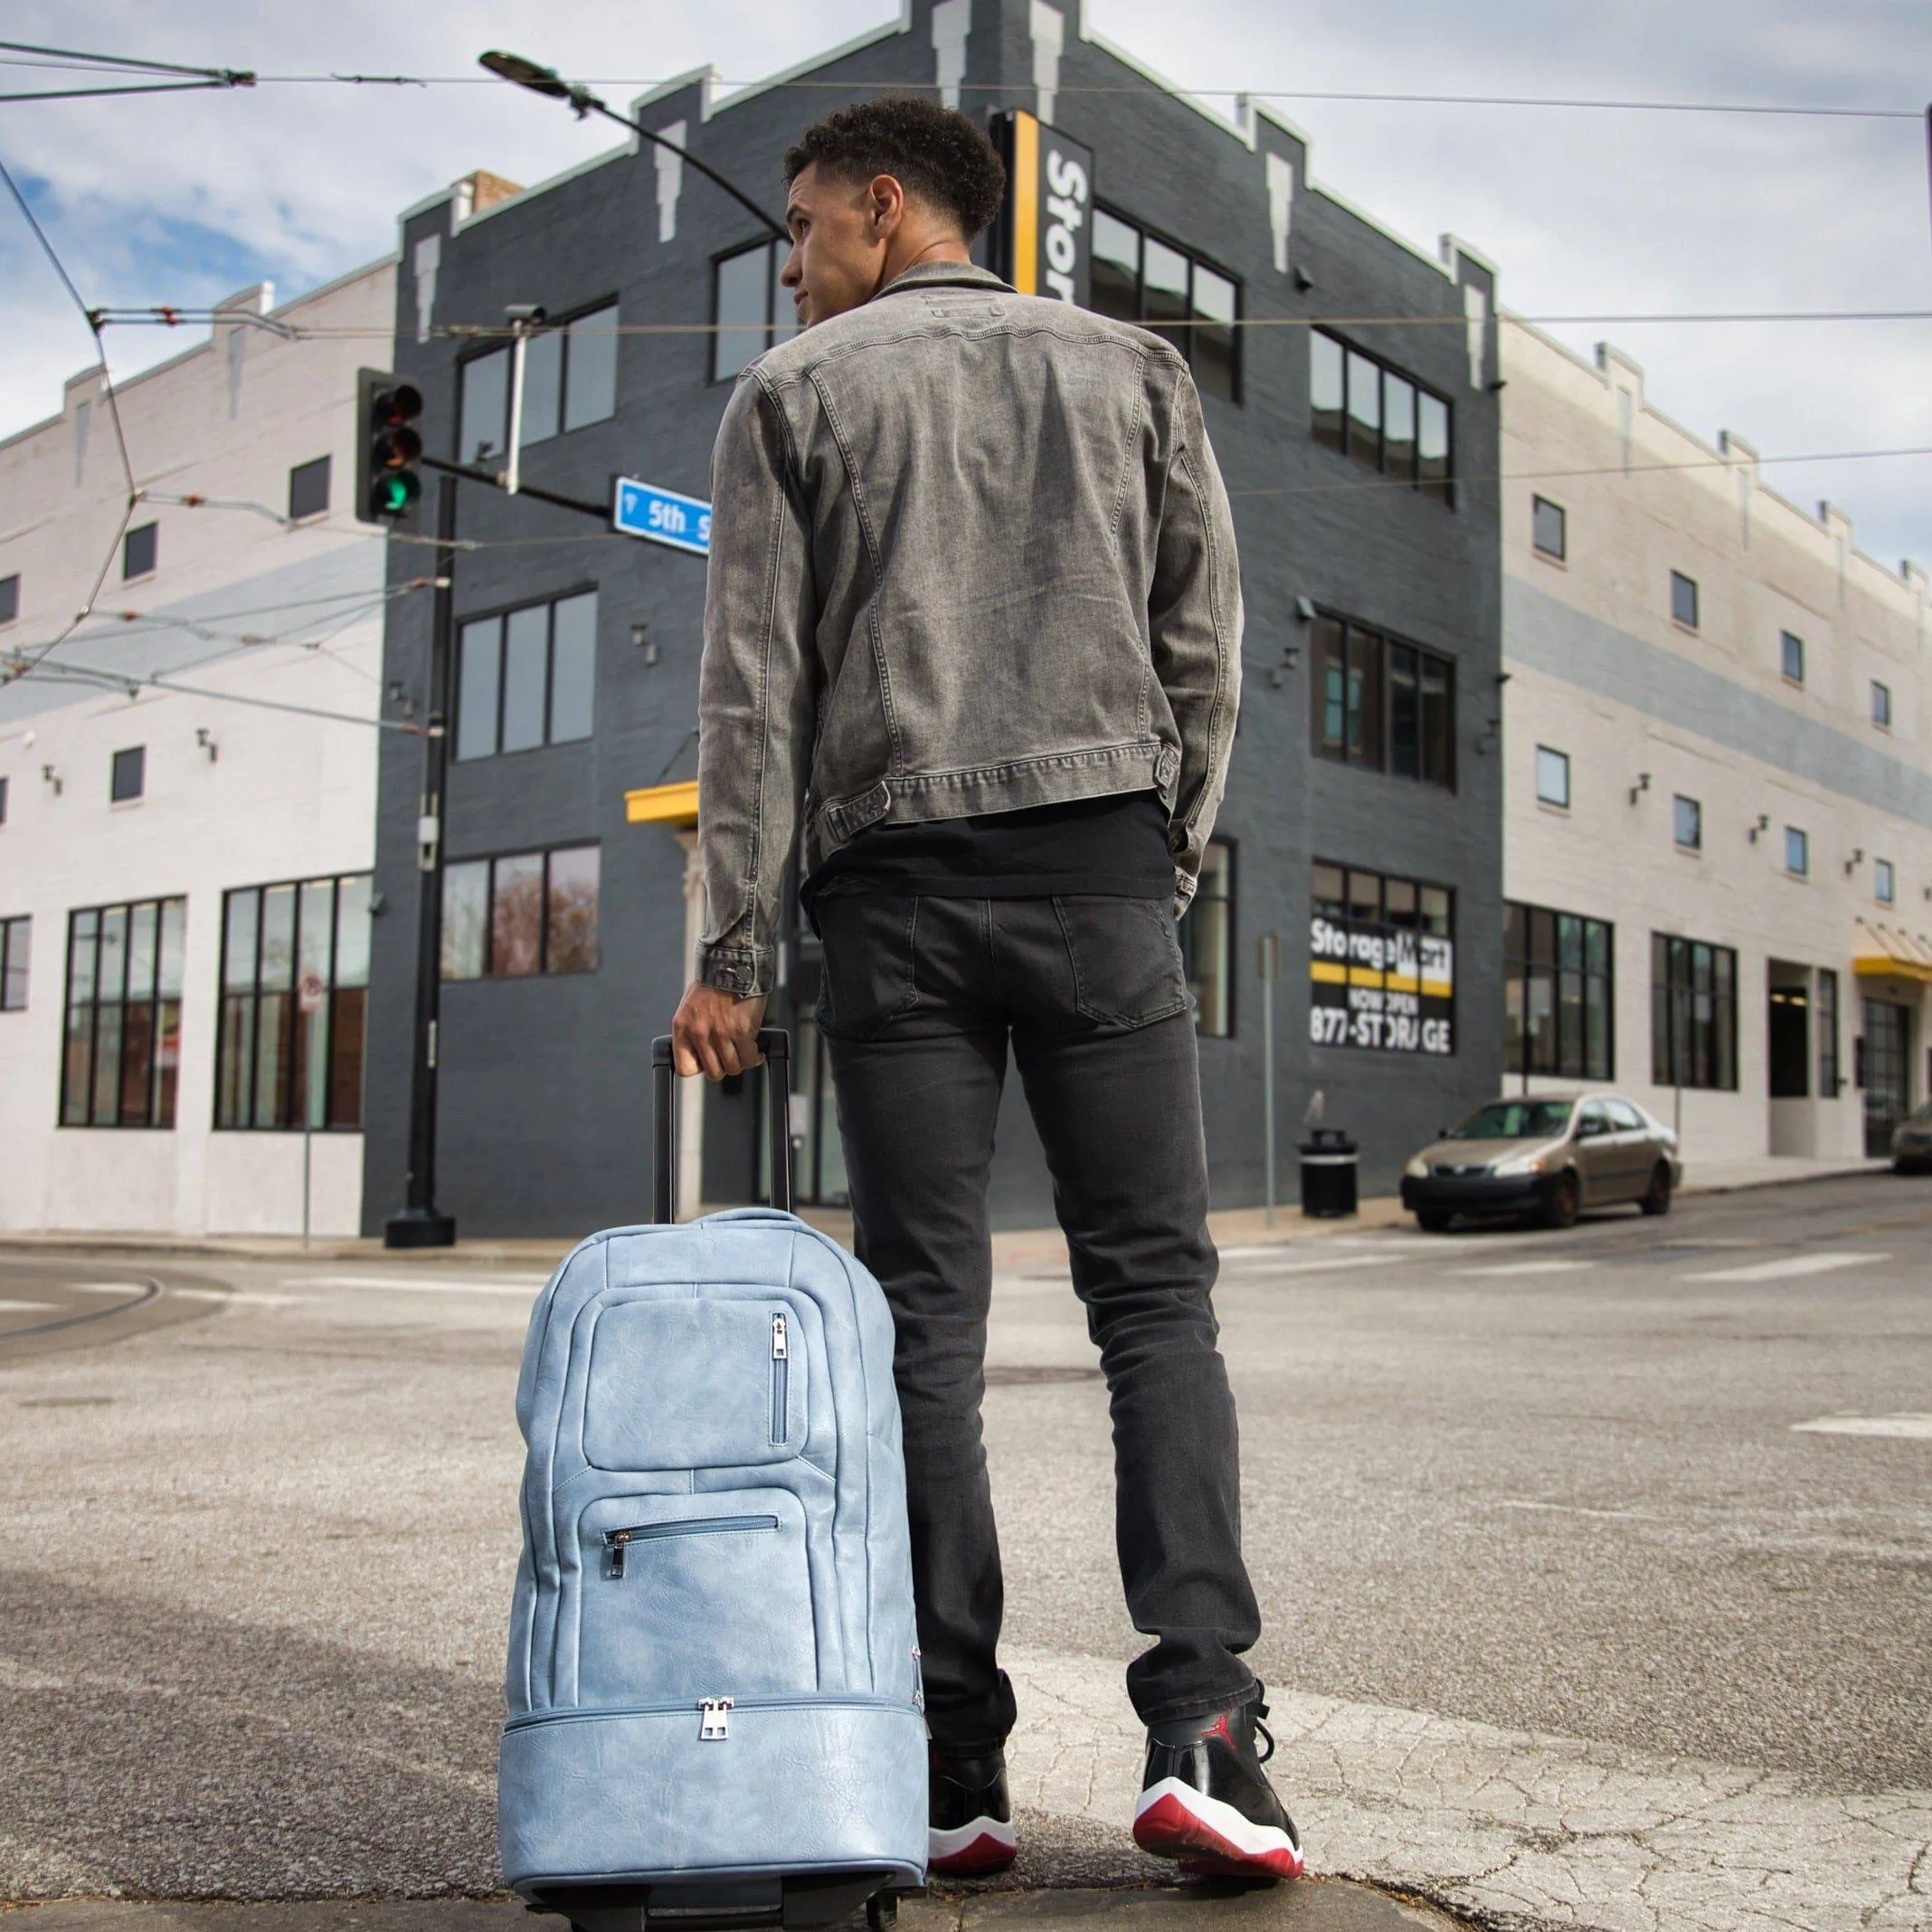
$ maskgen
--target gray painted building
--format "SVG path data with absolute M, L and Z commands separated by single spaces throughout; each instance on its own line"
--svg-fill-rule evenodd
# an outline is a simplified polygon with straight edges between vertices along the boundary
M 1174 92 L 1052 9 L 1019 0 L 909 0 L 902 20 L 781 80 L 713 105 L 702 76 L 647 96 L 636 112 L 780 211 L 780 155 L 809 118 L 883 86 L 947 90 L 989 121 L 1018 109 L 1091 151 L 1092 302 L 1183 330 L 1235 509 L 1246 600 L 1245 695 L 1215 867 L 1183 931 L 1198 974 L 1210 1164 L 1221 1205 L 1260 1199 L 1263 1073 L 1257 937 L 1280 934 L 1275 1025 L 1284 1189 L 1293 1191 L 1293 1132 L 1313 1091 L 1363 1145 L 1365 1185 L 1388 1187 L 1406 1155 L 1499 1078 L 1501 899 L 1499 423 L 1492 271 L 1459 245 L 1430 258 L 1309 183 L 1303 139 L 1263 109 L 1229 122 Z M 704 578 L 700 559 L 599 531 L 586 516 L 462 482 L 453 597 L 461 668 L 444 831 L 451 879 L 440 1032 L 440 1201 L 468 1234 L 562 1233 L 636 1217 L 646 1202 L 649 1037 L 665 1028 L 686 974 L 685 850 L 664 824 L 627 819 L 625 794 L 690 776 Z M 397 366 L 422 389 L 430 453 L 496 438 L 498 339 L 460 333 L 535 302 L 554 322 L 618 308 L 531 354 L 524 478 L 564 495 L 604 502 L 619 473 L 706 497 L 710 449 L 743 336 L 679 326 L 739 319 L 761 270 L 717 264 L 759 242 L 755 223 L 692 168 L 644 146 L 620 149 L 487 207 L 468 185 L 410 211 L 402 223 Z M 402 1202 L 405 1170 L 421 750 L 385 734 L 379 811 L 377 932 L 367 1084 L 365 1217 L 372 1231 Z M 994 1177 L 995 1216 L 1009 1225 L 1047 1217 L 1051 1191 L 1014 1082 Z M 753 1180 L 752 1095 L 706 1097 L 703 1194 L 743 1198 Z M 385 663 L 393 708 L 427 704 L 428 599 L 393 602 Z M 836 1198 L 839 1176 L 828 1095 L 800 1105 L 801 1193 Z M 800 1087 L 815 1093 L 810 933 L 792 947 L 785 1021 L 800 1033 Z M 421 574 L 431 552 L 393 542 L 392 582 Z M 434 532 L 434 480 L 407 531 Z M 550 851 L 549 869 L 503 858 Z

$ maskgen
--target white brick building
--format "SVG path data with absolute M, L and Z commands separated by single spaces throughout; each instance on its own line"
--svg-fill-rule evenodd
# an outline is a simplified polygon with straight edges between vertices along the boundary
M 354 1233 L 360 1210 L 362 1041 L 384 587 L 383 541 L 353 520 L 355 368 L 389 363 L 394 264 L 384 260 L 276 310 L 264 287 L 232 298 L 209 339 L 124 384 L 118 395 L 141 500 L 116 542 L 128 492 L 97 368 L 68 383 L 61 412 L 0 446 L 0 932 L 8 970 L 0 1034 L 0 1227 L 19 1230 L 294 1231 L 301 1223 L 304 1113 L 313 1115 L 313 1218 L 317 1232 Z M 92 617 L 43 658 L 111 555 Z M 300 1011 L 302 974 L 320 981 L 314 1012 Z
M 1881 1151 L 1896 1115 L 1927 1098 L 1932 1071 L 1932 703 L 1926 572 L 1908 563 L 1896 574 L 1856 550 L 1849 518 L 1827 505 L 1814 519 L 1773 492 L 1750 447 L 1726 434 L 1715 451 L 1646 405 L 1641 368 L 1608 346 L 1590 366 L 1520 321 L 1504 327 L 1504 587 L 1508 1006 L 1505 1084 L 1534 1087 L 1614 1083 L 1669 1121 L 1681 1105 L 1688 1160 L 1725 1162 L 1768 1153 L 1839 1158 Z

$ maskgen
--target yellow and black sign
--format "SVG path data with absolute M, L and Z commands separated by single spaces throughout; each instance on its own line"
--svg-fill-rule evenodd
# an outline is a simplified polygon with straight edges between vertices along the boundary
M 1019 292 L 1090 306 L 1094 151 L 1022 110 L 1002 116 L 994 126 L 1009 175 L 1007 203 L 994 242 L 993 262 Z

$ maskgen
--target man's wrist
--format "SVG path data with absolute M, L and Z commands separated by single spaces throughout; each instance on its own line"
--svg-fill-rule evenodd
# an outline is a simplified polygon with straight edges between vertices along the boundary
M 700 947 L 697 961 L 697 977 L 703 984 L 742 999 L 768 994 L 772 959 L 771 952 L 745 948 Z

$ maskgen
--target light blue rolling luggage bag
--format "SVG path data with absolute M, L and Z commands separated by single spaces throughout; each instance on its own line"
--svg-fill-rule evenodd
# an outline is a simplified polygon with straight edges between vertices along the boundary
M 498 1841 L 505 1879 L 534 1908 L 562 1913 L 584 1932 L 641 1932 L 651 1926 L 826 1926 L 864 1906 L 874 1927 L 892 1922 L 897 1893 L 923 1884 L 927 1846 L 927 1773 L 890 1312 L 878 1284 L 857 1261 L 788 1211 L 787 1042 L 775 1028 L 763 1033 L 774 1204 L 672 1226 L 670 1042 L 654 1041 L 654 1223 L 592 1236 L 561 1264 L 534 1307 L 516 1403 L 528 1453 L 521 1501 L 525 1539 L 512 1608 L 498 1792 Z

